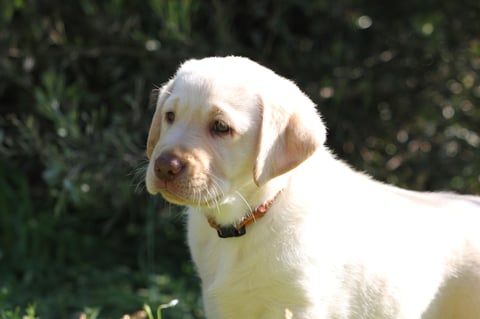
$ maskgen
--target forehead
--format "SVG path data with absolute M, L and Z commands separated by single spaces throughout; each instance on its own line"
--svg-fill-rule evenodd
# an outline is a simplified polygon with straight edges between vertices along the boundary
M 214 73 L 208 74 L 193 71 L 183 72 L 180 70 L 175 77 L 169 97 L 165 103 L 166 108 L 176 108 L 178 112 L 193 113 L 196 117 L 202 114 L 213 115 L 220 115 L 224 114 L 239 119 L 244 117 L 255 116 L 259 113 L 259 99 L 254 87 L 232 75 L 230 77 L 220 76 Z

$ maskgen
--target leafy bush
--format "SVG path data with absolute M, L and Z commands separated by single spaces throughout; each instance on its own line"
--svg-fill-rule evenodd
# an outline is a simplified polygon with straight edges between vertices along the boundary
M 99 309 L 100 317 L 112 318 L 139 310 L 145 302 L 153 307 L 178 297 L 180 304 L 164 313 L 167 318 L 202 318 L 197 281 L 184 242 L 182 219 L 176 208 L 146 194 L 143 188 L 144 151 L 146 136 L 153 107 L 149 98 L 151 90 L 168 79 L 182 61 L 192 57 L 233 54 L 249 56 L 293 80 L 317 102 L 330 130 L 328 143 L 341 158 L 383 180 L 402 186 L 424 190 L 445 189 L 480 194 L 480 108 L 480 40 L 480 5 L 477 0 L 424 2 L 409 0 L 386 4 L 381 1 L 270 1 L 173 1 L 149 0 L 144 2 L 79 0 L 75 2 L 14 0 L 0 1 L 0 216 L 0 309 L 14 309 L 36 303 L 35 315 L 44 318 L 62 318 L 75 316 L 86 308 Z

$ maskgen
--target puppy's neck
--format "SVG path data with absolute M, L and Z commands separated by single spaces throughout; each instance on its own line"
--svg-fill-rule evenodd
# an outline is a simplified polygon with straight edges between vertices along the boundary
M 250 215 L 260 206 L 276 198 L 280 191 L 285 188 L 285 187 L 288 182 L 288 176 L 284 175 L 276 178 L 259 187 L 252 182 L 239 188 L 238 191 L 228 195 L 219 203 L 213 207 L 203 208 L 201 210 L 206 216 L 208 218 L 214 221 L 217 225 L 222 226 L 236 225 L 246 217 Z

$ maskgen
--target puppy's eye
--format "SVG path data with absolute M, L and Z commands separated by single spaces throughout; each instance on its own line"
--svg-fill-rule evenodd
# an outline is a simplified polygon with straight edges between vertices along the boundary
M 214 122 L 212 126 L 212 132 L 218 134 L 227 134 L 231 133 L 231 128 L 225 122 L 218 120 Z
M 174 122 L 175 118 L 175 113 L 173 112 L 166 112 L 165 114 L 165 118 L 166 122 L 170 124 Z

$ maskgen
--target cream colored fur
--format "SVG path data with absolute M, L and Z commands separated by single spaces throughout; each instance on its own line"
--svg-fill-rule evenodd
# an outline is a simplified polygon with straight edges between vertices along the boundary
M 147 154 L 150 160 L 146 178 L 147 189 L 152 194 L 160 193 L 171 202 L 187 206 L 188 230 L 188 245 L 202 281 L 203 297 L 207 318 L 244 319 L 248 318 L 391 319 L 480 319 L 480 197 L 455 195 L 448 193 L 423 193 L 404 190 L 377 182 L 353 170 L 335 158 L 325 146 L 325 128 L 312 103 L 293 83 L 247 59 L 238 57 L 214 58 L 188 61 L 182 65 L 174 77 L 161 89 L 147 144 Z M 245 236 L 221 239 L 208 223 L 206 217 L 211 217 L 220 225 L 235 224 L 260 204 L 273 197 L 283 189 L 266 216 L 247 227 Z M 167 153 L 183 163 L 182 170 L 163 178 L 158 172 L 156 161 Z M 229 132 L 219 133 L 216 129 L 218 123 L 229 126 Z M 174 121 L 168 120 L 167 112 L 174 112 Z

